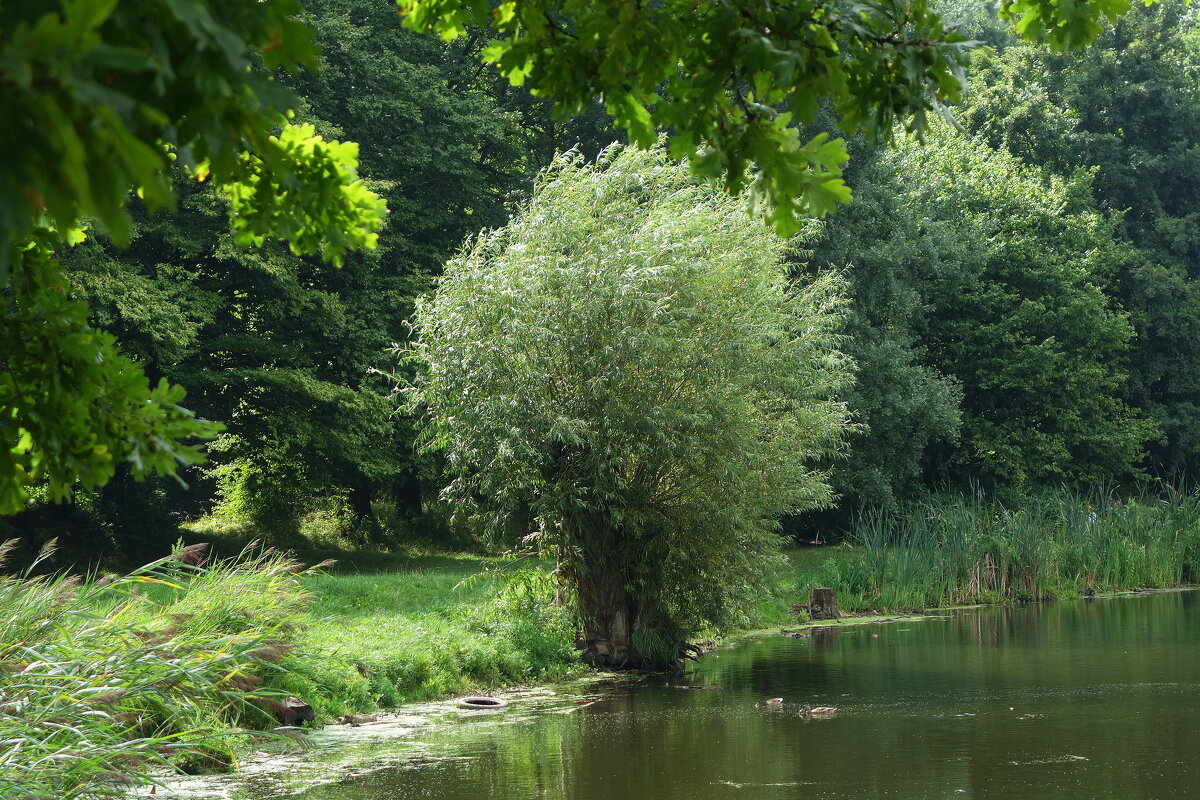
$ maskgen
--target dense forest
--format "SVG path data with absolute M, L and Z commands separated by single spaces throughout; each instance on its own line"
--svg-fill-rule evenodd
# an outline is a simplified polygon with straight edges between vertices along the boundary
M 833 270 L 850 300 L 841 346 L 857 365 L 841 394 L 857 425 L 844 452 L 827 462 L 839 500 L 833 508 L 790 519 L 787 531 L 831 538 L 864 509 L 894 509 L 929 492 L 983 491 L 1010 498 L 1049 488 L 1115 492 L 1150 479 L 1185 485 L 1200 465 L 1200 304 L 1194 285 L 1200 253 L 1200 31 L 1196 9 L 1178 0 L 1133 9 L 1084 50 L 1060 53 L 1019 41 L 985 3 L 948 0 L 943 11 L 985 46 L 973 51 L 969 91 L 952 118 L 890 147 L 853 139 L 847 177 L 855 200 L 806 232 L 790 273 L 799 284 Z M 125 468 L 107 485 L 58 504 L 45 499 L 2 524 L 32 547 L 54 535 L 95 551 L 162 549 L 177 538 L 179 522 L 206 517 L 287 543 L 302 534 L 347 546 L 417 541 L 468 544 L 479 531 L 449 526 L 441 491 L 455 476 L 441 456 L 420 451 L 416 421 L 396 401 L 397 345 L 407 342 L 414 306 L 469 235 L 502 225 L 530 197 L 537 173 L 573 146 L 588 158 L 619 138 L 599 104 L 568 122 L 556 121 L 548 105 L 479 64 L 484 35 L 468 35 L 447 43 L 401 29 L 388 5 L 361 0 L 306 0 L 307 21 L 321 45 L 321 67 L 287 78 L 302 100 L 301 118 L 326 137 L 359 142 L 360 174 L 387 200 L 389 215 L 375 251 L 348 254 L 340 267 L 269 242 L 258 248 L 238 248 L 226 222 L 225 199 L 215 187 L 178 175 L 179 214 L 167 217 L 135 208 L 130 245 L 118 248 L 100 233 L 62 255 L 74 291 L 150 377 L 184 385 L 187 408 L 225 428 L 207 447 L 209 463 L 184 470 L 185 487 L 168 477 L 135 482 Z

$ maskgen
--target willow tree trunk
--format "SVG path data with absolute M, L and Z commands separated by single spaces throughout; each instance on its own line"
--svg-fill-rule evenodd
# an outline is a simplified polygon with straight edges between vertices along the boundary
M 583 619 L 582 660 L 589 665 L 605 669 L 637 669 L 668 670 L 682 668 L 682 658 L 692 658 L 698 650 L 684 641 L 684 633 L 674 622 L 668 612 L 653 596 L 639 595 L 635 589 L 631 591 L 628 570 L 629 555 L 620 528 L 611 524 L 604 512 L 596 512 L 571 521 L 568 542 L 577 562 L 562 566 L 568 579 L 576 587 Z
M 636 600 L 629 591 L 620 550 L 619 535 L 612 529 L 604 515 L 596 514 L 576 522 L 575 536 L 582 562 L 573 570 L 583 619 L 583 662 L 599 668 L 618 669 L 637 667 L 639 659 L 633 645 L 633 629 L 637 614 Z

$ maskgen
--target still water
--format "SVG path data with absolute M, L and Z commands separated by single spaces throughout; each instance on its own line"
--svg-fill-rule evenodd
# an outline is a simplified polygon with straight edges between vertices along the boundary
M 376 744 L 376 768 L 350 767 L 309 789 L 264 774 L 226 795 L 257 800 L 286 796 L 312 800 L 349 800 L 549 798 L 556 800 L 710 798 L 1122 798 L 1200 798 L 1200 592 L 1186 592 L 956 612 L 945 617 L 814 631 L 809 638 L 770 637 L 713 653 L 674 683 L 718 689 L 681 689 L 660 678 L 617 683 L 584 707 L 521 711 L 519 700 L 506 715 L 461 713 L 462 721 Z M 798 711 L 800 704 L 837 706 L 831 719 L 805 719 Z M 784 697 L 782 708 L 756 708 L 757 699 Z

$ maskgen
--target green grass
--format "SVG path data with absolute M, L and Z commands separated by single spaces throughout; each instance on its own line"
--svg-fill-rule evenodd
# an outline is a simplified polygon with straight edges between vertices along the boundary
M 292 550 L 295 558 L 310 564 L 334 557 L 338 561 L 320 574 L 303 577 L 304 588 L 315 597 L 311 606 L 297 621 L 296 658 L 288 658 L 289 673 L 279 685 L 313 705 L 320 719 L 459 693 L 558 678 L 579 667 L 573 647 L 574 627 L 567 611 L 553 603 L 554 589 L 543 564 L 517 563 L 483 555 L 428 552 L 410 546 L 395 553 L 366 549 L 344 551 L 315 547 Z M 214 547 L 228 553 L 244 547 L 247 535 L 242 527 L 209 518 L 190 530 L 188 538 L 214 540 Z
M 579 667 L 572 645 L 573 625 L 567 610 L 554 604 L 552 579 L 538 566 L 497 570 L 501 561 L 473 556 L 443 556 L 411 559 L 402 570 L 389 572 L 325 574 L 306 578 L 305 587 L 317 598 L 301 622 L 304 629 L 297 639 L 298 650 L 307 656 L 294 666 L 288 687 L 309 700 L 323 717 L 465 692 L 552 679 Z

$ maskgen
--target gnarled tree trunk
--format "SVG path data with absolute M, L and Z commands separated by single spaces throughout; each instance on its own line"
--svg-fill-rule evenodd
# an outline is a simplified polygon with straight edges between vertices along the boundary
M 638 666 L 638 659 L 633 644 L 633 626 L 637 617 L 635 600 L 630 594 L 619 551 L 619 536 L 612 530 L 604 514 L 593 514 L 578 522 L 577 536 L 582 562 L 573 570 L 583 617 L 583 661 L 592 666 L 607 669 L 633 668 Z
M 695 648 L 685 643 L 680 632 L 663 610 L 647 603 L 630 590 L 624 562 L 620 532 L 609 525 L 606 515 L 595 514 L 578 521 L 574 533 L 577 553 L 582 556 L 582 563 L 572 566 L 570 576 L 577 588 L 583 619 L 582 661 L 592 666 L 604 669 L 676 669 L 689 651 L 696 652 Z M 645 641 L 655 642 L 651 652 L 640 652 L 634 635 L 637 631 L 646 634 Z

